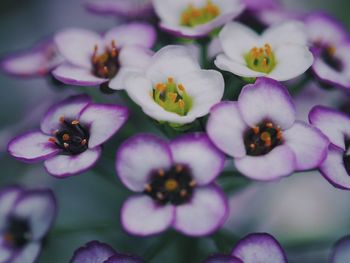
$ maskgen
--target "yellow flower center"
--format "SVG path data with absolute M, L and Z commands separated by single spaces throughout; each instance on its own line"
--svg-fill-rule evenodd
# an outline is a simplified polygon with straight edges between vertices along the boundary
M 218 16 L 220 15 L 220 10 L 218 6 L 214 4 L 213 4 L 211 0 L 208 0 L 205 6 L 201 7 L 195 7 L 195 6 L 191 4 L 182 12 L 181 16 L 180 23 L 182 26 L 193 27 L 207 23 L 214 19 Z
M 276 64 L 276 60 L 274 54 L 270 45 L 265 43 L 264 47 L 259 48 L 257 47 L 253 47 L 250 51 L 250 52 L 245 55 L 245 59 L 248 67 L 253 70 L 256 71 L 265 73 L 269 73 L 275 68 Z

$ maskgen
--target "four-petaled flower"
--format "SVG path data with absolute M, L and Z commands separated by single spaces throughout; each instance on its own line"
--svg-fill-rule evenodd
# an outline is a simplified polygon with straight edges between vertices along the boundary
M 135 235 L 146 236 L 162 232 L 171 226 L 186 235 L 195 236 L 207 235 L 215 231 L 222 226 L 228 215 L 228 204 L 225 195 L 213 182 L 223 169 L 224 161 L 224 155 L 216 149 L 205 134 L 192 134 L 180 137 L 168 143 L 151 135 L 137 135 L 124 142 L 117 152 L 116 163 L 117 174 L 125 186 L 131 190 L 140 193 L 136 196 L 131 197 L 125 202 L 121 210 L 121 222 L 126 231 Z
M 234 162 L 237 169 L 246 176 L 258 180 L 270 180 L 288 175 L 295 171 L 306 170 L 316 168 L 325 159 L 329 142 L 327 138 L 317 129 L 303 122 L 295 121 L 295 109 L 292 99 L 285 88 L 277 81 L 266 78 L 258 78 L 255 84 L 246 85 L 243 89 L 237 102 L 221 102 L 212 108 L 207 125 L 208 136 L 218 148 L 227 154 L 235 158 Z
M 0 191 L 0 262 L 21 263 L 35 263 L 41 250 L 43 241 L 53 222 L 56 216 L 56 201 L 53 193 L 49 190 L 26 190 L 16 186 L 8 187 Z
M 48 110 L 41 123 L 41 130 L 29 132 L 15 138 L 8 144 L 8 153 L 19 160 L 30 163 L 45 160 L 44 164 L 48 173 L 56 177 L 61 178 L 77 174 L 87 170 L 96 163 L 101 154 L 101 145 L 117 132 L 122 126 L 128 118 L 128 111 L 125 107 L 108 104 L 94 104 L 89 96 L 81 95 L 73 96 L 54 105 Z

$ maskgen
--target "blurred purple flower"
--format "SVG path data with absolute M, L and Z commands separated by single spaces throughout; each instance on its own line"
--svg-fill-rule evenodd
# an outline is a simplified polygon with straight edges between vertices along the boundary
M 350 258 L 350 235 L 346 236 L 337 241 L 333 248 L 330 260 L 330 263 L 348 263 Z
M 152 47 L 156 39 L 156 33 L 153 27 L 144 23 L 131 23 L 116 27 L 110 30 L 102 37 L 96 33 L 85 29 L 73 28 L 66 29 L 56 34 L 54 39 L 58 49 L 67 62 L 56 68 L 53 72 L 54 77 L 66 84 L 82 86 L 93 86 L 108 83 L 116 89 L 123 89 L 123 79 L 126 73 L 130 71 L 136 71 L 145 67 L 152 53 L 148 48 Z
M 143 263 L 144 261 L 133 255 L 129 255 L 121 254 L 117 252 L 111 247 L 105 243 L 101 243 L 97 241 L 91 241 L 75 251 L 73 257 L 70 261 L 70 263 Z
M 145 236 L 159 233 L 164 231 L 171 226 L 181 233 L 192 236 L 202 236 L 212 233 L 222 226 L 228 216 L 228 204 L 224 193 L 213 182 L 223 169 L 224 161 L 224 155 L 216 149 L 205 134 L 193 134 L 180 137 L 168 143 L 151 135 L 137 135 L 122 144 L 117 153 L 116 164 L 117 174 L 125 186 L 131 190 L 139 193 L 139 195 L 131 197 L 124 203 L 121 212 L 121 222 L 126 231 L 136 235 Z
M 80 173 L 87 170 L 96 163 L 101 154 L 101 145 L 116 133 L 123 125 L 128 117 L 128 110 L 124 107 L 108 104 L 94 104 L 89 96 L 82 95 L 78 96 L 73 96 L 54 105 L 48 110 L 41 123 L 41 130 L 29 132 L 15 138 L 8 144 L 8 153 L 19 160 L 30 163 L 45 160 L 45 167 L 49 174 L 59 178 L 62 178 Z
M 232 250 L 231 256 L 217 255 L 209 257 L 204 263 L 256 263 L 260 262 L 265 263 L 287 263 L 286 255 L 282 247 L 274 237 L 269 234 L 265 233 L 254 233 L 256 234 L 251 234 L 240 240 Z
M 227 154 L 235 158 L 234 162 L 237 169 L 249 178 L 259 180 L 271 180 L 289 175 L 296 170 L 298 171 L 316 168 L 325 159 L 329 142 L 327 138 L 317 129 L 303 122 L 295 121 L 295 107 L 291 97 L 284 86 L 274 80 L 266 78 L 258 78 L 255 84 L 246 85 L 240 95 L 237 102 L 222 102 L 213 107 L 207 123 L 207 131 L 209 137 L 217 147 Z
M 25 190 L 19 187 L 7 187 L 0 191 L 0 262 L 17 263 L 35 263 L 41 250 L 42 242 L 53 223 L 56 216 L 56 201 L 53 193 L 49 190 Z

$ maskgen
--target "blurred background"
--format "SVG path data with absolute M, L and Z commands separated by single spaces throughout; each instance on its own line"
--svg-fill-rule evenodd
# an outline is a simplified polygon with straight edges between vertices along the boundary
M 194 239 L 176 236 L 173 241 L 154 252 L 154 243 L 159 242 L 158 237 L 146 238 L 130 237 L 122 231 L 119 225 L 119 208 L 128 193 L 115 178 L 113 158 L 116 147 L 131 127 L 127 126 L 124 131 L 116 136 L 107 150 L 112 156 L 101 160 L 95 170 L 78 176 L 63 180 L 54 179 L 46 174 L 42 165 L 26 165 L 11 158 L 4 152 L 9 139 L 25 130 L 37 127 L 39 119 L 51 103 L 82 89 L 73 87 L 67 88 L 53 87 L 47 79 L 19 79 L 0 74 L 0 187 L 12 184 L 22 184 L 31 187 L 49 187 L 53 189 L 59 202 L 59 214 L 56 225 L 47 238 L 43 253 L 39 259 L 38 263 L 64 263 L 69 261 L 75 249 L 91 240 L 98 240 L 109 243 L 118 251 L 133 253 L 143 256 L 153 254 L 151 262 L 184 263 L 200 262 L 205 256 L 217 250 L 210 238 L 205 238 L 199 243 Z M 333 188 L 318 172 L 296 174 L 279 182 L 267 183 L 254 183 L 231 197 L 231 216 L 223 231 L 232 233 L 240 238 L 251 232 L 268 232 L 274 235 L 286 249 L 290 262 L 317 263 L 327 262 L 332 244 L 339 238 L 350 233 L 350 193 Z M 29 48 L 39 40 L 51 35 L 56 31 L 65 27 L 76 26 L 103 31 L 118 23 L 114 17 L 101 17 L 90 14 L 82 7 L 83 0 L 0 0 L 0 57 L 12 52 Z M 349 14 L 350 2 L 346 0 L 284 0 L 285 4 L 292 9 L 304 11 L 311 10 L 325 10 L 338 18 L 350 29 L 350 19 Z M 137 129 L 150 131 L 141 116 L 133 115 L 132 123 Z M 190 254 L 192 246 L 199 246 L 203 253 L 196 257 Z M 115 94 L 106 96 L 106 100 L 118 102 L 118 96 Z

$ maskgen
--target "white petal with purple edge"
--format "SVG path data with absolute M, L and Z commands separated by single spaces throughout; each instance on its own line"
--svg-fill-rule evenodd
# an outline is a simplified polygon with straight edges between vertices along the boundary
M 91 241 L 75 251 L 73 257 L 70 262 L 73 263 L 102 263 L 116 253 L 113 248 L 112 249 L 109 245 L 96 241 Z
M 163 140 L 151 135 L 136 135 L 123 143 L 118 150 L 116 160 L 116 167 L 117 173 L 123 184 L 131 190 L 142 192 L 146 184 L 150 178 L 149 177 L 151 172 L 160 169 L 168 169 L 172 164 L 172 157 L 169 146 Z
M 199 187 L 194 190 L 192 198 L 189 203 L 177 206 L 176 207 L 175 219 L 173 225 L 175 229 L 187 235 L 194 236 L 201 236 L 210 234 L 219 229 L 225 222 L 227 218 L 229 210 L 228 206 L 228 202 L 223 192 L 217 187 L 213 185 L 205 187 Z
M 34 242 L 30 243 L 23 248 L 17 252 L 16 256 L 11 260 L 11 263 L 31 263 L 36 262 L 37 257 L 38 257 L 41 250 L 41 244 L 39 243 Z
M 175 1 L 165 0 L 152 0 L 153 5 L 155 10 L 161 21 L 163 21 L 171 25 L 178 25 L 182 13 L 184 9 L 186 9 L 190 1 L 186 0 L 179 0 Z
M 91 98 L 86 95 L 79 95 L 77 96 L 72 96 L 66 99 L 55 104 L 51 107 L 49 109 L 41 122 L 41 130 L 47 134 L 51 134 L 59 128 L 61 124 L 60 119 L 62 117 L 69 120 L 77 120 L 81 112 L 86 106 L 92 102 Z
M 259 156 L 246 156 L 240 159 L 235 159 L 234 162 L 237 169 L 243 174 L 248 177 L 252 179 L 264 181 L 273 180 L 291 174 L 295 170 L 296 164 L 295 155 L 291 148 L 285 145 L 277 146 L 277 147 L 267 154 Z
M 170 147 L 172 152 L 174 163 L 178 164 L 182 164 L 188 166 L 192 173 L 193 178 L 198 185 L 205 185 L 211 182 L 219 175 L 223 168 L 224 164 L 225 158 L 224 154 L 219 151 L 210 141 L 208 137 L 204 134 L 193 134 L 191 135 L 186 135 L 178 138 L 174 140 L 170 143 Z
M 174 207 L 171 205 L 160 205 L 150 198 L 150 197 L 143 195 L 131 197 L 125 201 L 121 210 L 121 222 L 125 230 L 130 233 L 135 235 L 144 236 L 155 234 L 159 233 L 167 229 L 171 224 L 174 218 Z
M 295 154 L 296 160 L 296 170 L 306 170 L 315 168 L 319 166 L 324 160 L 326 158 L 329 142 L 328 138 L 323 135 L 320 130 L 305 123 L 297 121 L 291 128 L 283 132 L 283 137 L 287 145 L 292 149 Z
M 346 236 L 337 241 L 333 249 L 331 257 L 330 263 L 347 263 L 349 262 L 350 254 L 350 236 Z
M 90 168 L 95 165 L 101 154 L 101 147 L 97 147 L 93 149 L 89 149 L 82 153 L 77 155 L 59 155 L 45 161 L 44 165 L 48 173 L 58 178 L 62 178 L 78 174 L 88 170 Z
M 253 127 L 265 120 L 272 121 L 275 125 L 279 125 L 283 130 L 292 126 L 295 120 L 295 107 L 291 97 L 285 87 L 278 82 L 274 80 L 266 78 L 259 78 L 254 84 L 246 85 L 243 89 L 239 97 L 238 102 L 239 109 L 244 121 L 250 126 Z
M 209 137 L 216 146 L 221 150 L 230 156 L 239 158 L 245 156 L 246 153 L 243 136 L 247 126 L 242 119 L 237 106 L 237 102 L 221 102 L 213 107 L 211 110 L 206 129 Z
M 80 115 L 79 120 L 82 124 L 89 127 L 89 134 L 88 147 L 91 149 L 102 144 L 114 135 L 122 126 L 126 121 L 128 117 L 128 112 L 127 108 L 120 106 L 108 104 L 91 104 L 85 108 Z
M 53 195 L 51 191 L 47 190 L 36 190 L 28 191 L 21 196 L 16 203 L 13 211 L 13 215 L 18 217 L 27 219 L 29 223 L 31 231 L 31 239 L 37 241 L 43 238 L 48 231 L 52 224 L 56 214 L 56 202 Z
M 30 132 L 19 136 L 10 141 L 8 146 L 8 150 L 9 154 L 19 160 L 26 162 L 35 162 L 47 159 L 57 154 L 60 150 L 56 145 L 49 141 L 50 136 L 46 135 L 39 131 L 35 132 Z
M 107 260 L 102 263 L 144 263 L 144 261 L 134 256 L 118 254 L 115 254 Z
M 5 187 L 0 193 L 0 232 L 3 231 L 4 226 L 8 216 L 13 209 L 16 201 L 20 196 L 21 195 L 23 190 L 21 188 L 17 187 Z M 2 262 L 1 259 L 0 262 Z
M 150 64 L 152 56 L 155 55 L 153 51 L 143 47 L 137 46 L 126 46 L 121 49 L 121 50 L 119 54 L 119 61 L 121 66 L 134 67 L 144 69 Z
M 268 234 L 251 234 L 239 241 L 233 250 L 232 255 L 240 259 L 245 263 L 256 263 L 260 262 L 269 263 L 288 263 L 283 249 L 275 238 Z

